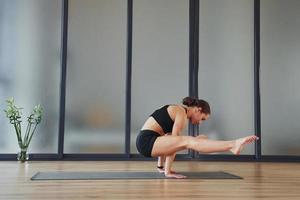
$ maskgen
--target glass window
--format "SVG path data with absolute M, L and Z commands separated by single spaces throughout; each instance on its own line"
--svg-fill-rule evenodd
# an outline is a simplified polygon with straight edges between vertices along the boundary
M 209 120 L 200 125 L 199 130 L 201 134 L 207 134 L 209 138 L 220 140 L 231 140 L 248 135 L 254 134 L 254 127 L 253 76 L 253 15 L 253 0 L 200 0 L 199 51 L 199 98 L 206 100 L 210 103 L 212 112 L 211 117 Z M 254 154 L 254 145 L 249 145 L 240 153 L 245 154 Z
M 261 84 L 261 92 L 262 144 L 262 155 L 300 155 L 300 125 L 299 121 L 300 115 L 299 105 L 300 99 L 300 92 L 298 86 L 300 83 L 299 79 L 300 73 L 299 62 L 300 64 L 300 43 L 299 39 L 300 31 L 300 1 L 296 0 L 291 0 L 287 1 L 281 0 L 265 0 L 261 2 L 261 74 L 260 78 Z
M 15 0 L 1 0 L 0 4 L 0 97 L 1 101 L 0 106 L 1 113 L 0 118 L 0 153 L 16 153 L 19 149 L 15 130 L 6 117 L 3 111 L 6 107 L 5 100 L 10 97 L 14 97 L 16 103 L 19 107 L 23 107 L 22 131 L 24 136 L 27 123 L 27 117 L 30 113 L 35 105 L 41 104 L 44 109 L 43 119 L 36 129 L 35 134 L 28 149 L 29 153 L 57 153 L 59 109 L 60 59 L 61 21 L 61 0 L 25 0 L 21 1 Z
M 132 72 L 132 99 L 131 152 L 137 153 L 135 142 L 137 134 L 150 114 L 156 109 L 166 104 L 181 104 L 182 98 L 188 95 L 188 80 L 189 58 L 188 54 L 189 24 L 189 0 L 138 0 L 133 2 L 133 49 Z M 183 134 L 187 136 L 187 127 Z M 187 153 L 185 151 L 180 153 Z
M 127 2 L 122 0 L 69 0 L 69 27 L 67 77 L 66 104 L 65 145 L 64 149 L 66 153 L 123 153 L 125 141 L 125 94 L 126 60 L 126 36 Z

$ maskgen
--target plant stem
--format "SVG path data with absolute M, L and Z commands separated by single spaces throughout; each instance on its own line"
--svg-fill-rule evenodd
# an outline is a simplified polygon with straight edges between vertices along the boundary
M 28 123 L 26 133 L 24 139 L 24 144 L 26 144 L 27 143 L 29 134 L 31 130 L 31 125 L 32 125 L 29 121 Z
M 35 124 L 33 131 L 32 131 L 28 142 L 25 143 L 27 147 L 29 146 L 30 142 L 35 131 L 38 124 Z
M 17 125 L 18 131 L 20 138 L 22 138 L 21 129 L 21 125 L 20 121 L 17 121 Z
M 28 136 L 29 123 L 28 121 L 25 134 L 24 138 L 24 142 L 25 142 Z
M 13 124 L 16 132 L 17 138 L 19 142 L 21 141 L 22 143 L 22 139 L 18 128 L 16 123 Z

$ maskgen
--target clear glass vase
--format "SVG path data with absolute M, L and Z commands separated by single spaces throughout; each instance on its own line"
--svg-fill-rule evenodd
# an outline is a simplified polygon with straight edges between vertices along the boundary
M 29 154 L 27 152 L 27 148 L 25 149 L 20 149 L 20 150 L 17 155 L 17 160 L 21 162 L 25 162 L 25 161 L 29 160 Z

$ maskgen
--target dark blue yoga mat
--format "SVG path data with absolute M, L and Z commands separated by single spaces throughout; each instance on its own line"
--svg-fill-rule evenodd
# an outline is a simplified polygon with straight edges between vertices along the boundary
M 37 172 L 33 177 L 32 175 L 31 180 L 108 180 L 117 179 L 115 180 L 124 179 L 171 179 L 164 176 L 164 175 L 157 172 L 70 172 L 57 171 L 53 172 Z M 215 171 L 211 172 L 177 172 L 187 176 L 187 179 L 243 179 L 242 177 L 221 171 Z

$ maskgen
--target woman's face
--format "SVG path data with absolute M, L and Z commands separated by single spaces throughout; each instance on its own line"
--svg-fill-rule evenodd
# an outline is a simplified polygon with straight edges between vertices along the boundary
M 193 110 L 193 112 L 190 119 L 192 124 L 200 124 L 204 121 L 208 119 L 211 116 L 208 114 L 206 114 L 201 111 L 202 110 L 201 107 L 194 107 Z

